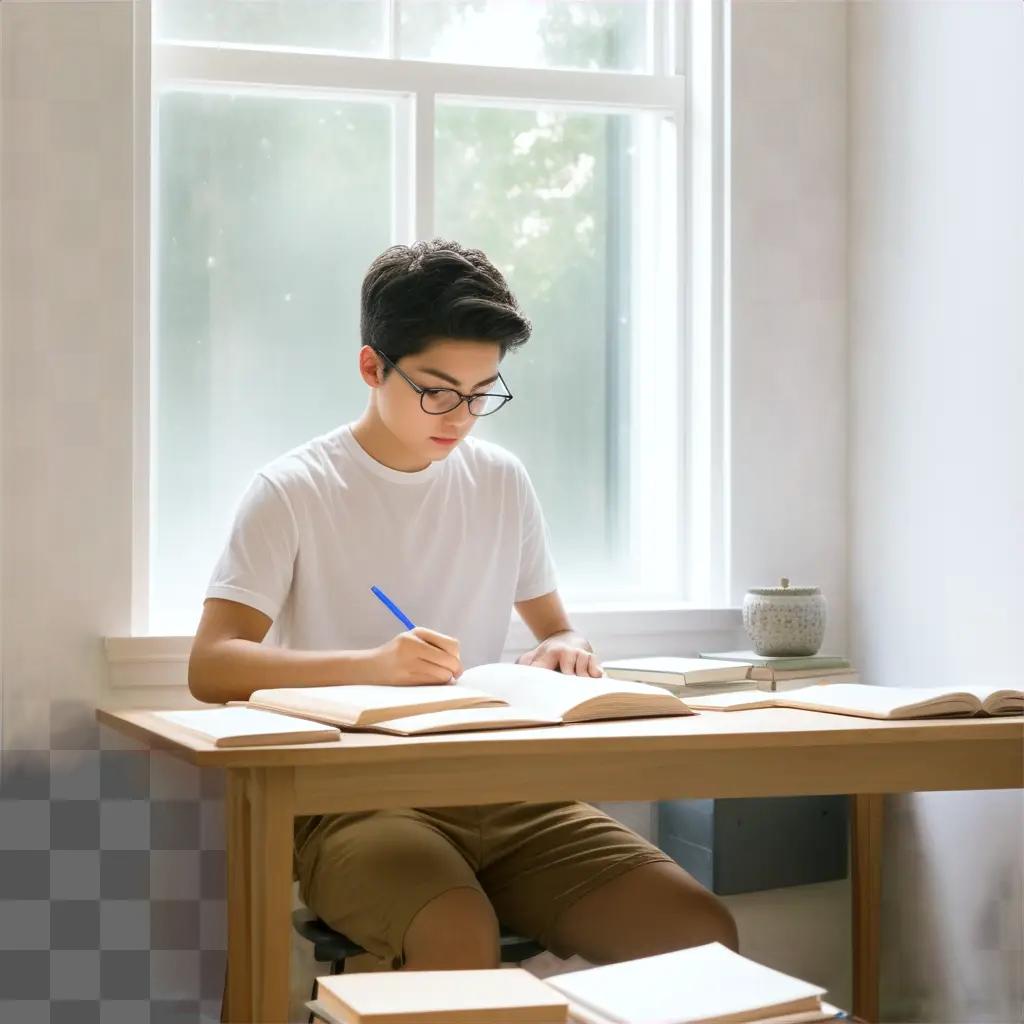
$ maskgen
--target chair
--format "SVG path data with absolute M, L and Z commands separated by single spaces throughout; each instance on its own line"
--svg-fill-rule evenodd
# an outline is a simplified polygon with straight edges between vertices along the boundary
M 363 954 L 365 950 L 329 926 L 306 908 L 299 908 L 292 913 L 293 926 L 297 933 L 313 945 L 314 958 L 317 962 L 331 964 L 329 974 L 341 973 L 348 958 Z M 502 963 L 519 963 L 545 950 L 542 945 L 533 940 L 516 935 L 502 927 L 500 934 L 500 959 Z M 314 979 L 311 1000 L 316 998 L 317 984 Z M 314 1023 L 314 1015 L 310 1013 L 309 1024 Z

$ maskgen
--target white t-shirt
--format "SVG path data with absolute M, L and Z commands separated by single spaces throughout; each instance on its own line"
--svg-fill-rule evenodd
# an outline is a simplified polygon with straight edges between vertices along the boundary
M 257 608 L 275 622 L 268 640 L 296 650 L 368 649 L 380 645 L 405 628 L 369 590 L 375 584 L 397 604 L 413 622 L 458 638 L 464 667 L 500 660 L 514 603 L 547 594 L 557 587 L 541 509 L 526 471 L 517 458 L 495 444 L 467 437 L 446 458 L 416 472 L 401 472 L 380 464 L 363 450 L 347 424 L 285 454 L 257 473 L 242 500 L 227 544 L 213 572 L 206 594 Z

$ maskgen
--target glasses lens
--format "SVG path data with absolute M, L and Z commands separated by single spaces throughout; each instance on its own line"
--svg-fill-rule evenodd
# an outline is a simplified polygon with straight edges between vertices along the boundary
M 422 394 L 422 406 L 426 412 L 433 414 L 439 414 L 447 412 L 455 408 L 461 400 L 458 392 L 450 389 L 427 389 Z
M 497 411 L 506 403 L 507 399 L 505 396 L 497 395 L 482 395 L 473 398 L 470 402 L 470 412 L 477 417 L 489 415 Z

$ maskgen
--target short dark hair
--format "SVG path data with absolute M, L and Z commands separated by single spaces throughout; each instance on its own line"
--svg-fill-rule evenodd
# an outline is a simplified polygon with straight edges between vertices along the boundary
M 404 356 L 420 353 L 437 339 L 459 339 L 499 343 L 502 356 L 528 341 L 533 327 L 520 308 L 505 279 L 481 250 L 463 247 L 458 242 L 436 239 L 391 247 L 373 261 L 363 281 L 361 295 L 361 342 L 379 350 L 395 362 Z

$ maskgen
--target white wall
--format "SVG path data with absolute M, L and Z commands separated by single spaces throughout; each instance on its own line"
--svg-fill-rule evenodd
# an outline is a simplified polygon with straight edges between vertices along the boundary
M 821 585 L 830 606 L 825 650 L 845 651 L 846 643 L 846 3 L 815 0 L 736 0 L 732 5 L 732 392 L 732 529 L 732 599 L 738 604 L 748 586 L 777 583 L 783 575 L 797 583 Z
M 846 559 L 847 466 L 846 461 L 846 4 L 816 0 L 733 0 L 731 14 L 731 261 L 732 267 L 731 436 L 731 597 L 737 605 L 748 587 L 776 583 L 781 576 L 821 586 L 830 605 L 825 650 L 847 650 Z M 843 881 L 729 897 L 726 901 L 736 916 L 745 952 L 779 969 L 799 974 L 827 988 L 836 1004 L 850 1006 L 849 884 Z
M 966 3 L 853 3 L 850 14 L 850 143 L 851 623 L 855 654 L 868 676 L 884 684 L 950 684 L 981 677 L 1019 685 L 1021 623 L 1024 619 L 1024 411 L 1024 9 L 1020 1 Z M 1024 805 L 1020 792 L 925 795 L 888 801 L 889 824 L 883 885 L 883 1008 L 887 1019 L 970 1022 L 1019 1020 L 1024 996 L 1022 869 L 1024 862 Z

